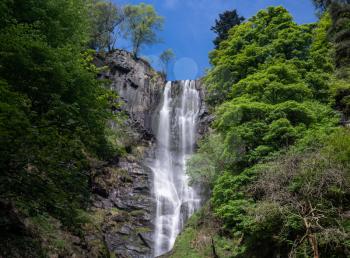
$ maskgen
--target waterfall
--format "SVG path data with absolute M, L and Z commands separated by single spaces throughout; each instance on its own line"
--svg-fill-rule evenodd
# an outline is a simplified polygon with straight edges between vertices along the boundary
M 171 250 L 175 242 L 177 236 L 188 218 L 199 206 L 200 200 L 194 189 L 188 185 L 188 178 L 185 172 L 186 166 L 186 161 L 193 152 L 193 148 L 196 140 L 196 125 L 200 108 L 200 98 L 195 81 L 182 81 L 178 84 L 168 82 L 164 88 L 162 106 L 160 109 L 156 135 L 157 141 L 157 147 L 154 161 L 151 167 L 154 174 L 154 192 L 157 207 L 156 211 L 154 241 L 155 245 L 154 250 L 156 256 L 161 255 Z M 180 85 L 180 88 L 174 87 Z

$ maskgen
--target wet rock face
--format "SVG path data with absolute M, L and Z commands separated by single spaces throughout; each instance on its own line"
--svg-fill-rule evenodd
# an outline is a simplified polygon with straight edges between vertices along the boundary
M 112 82 L 110 87 L 117 92 L 124 102 L 123 110 L 127 112 L 135 125 L 139 130 L 143 130 L 145 134 L 156 135 L 156 128 L 154 128 L 158 118 L 157 113 L 160 109 L 162 94 L 166 83 L 165 78 L 158 73 L 145 61 L 141 59 L 135 59 L 132 54 L 124 50 L 117 50 L 104 55 L 98 55 L 95 60 L 95 64 L 99 67 L 106 66 L 108 67 L 107 71 L 101 72 L 100 79 L 108 79 Z M 202 80 L 196 80 L 196 86 L 200 93 L 201 103 L 201 108 L 199 116 L 198 129 L 198 139 L 206 133 L 213 118 L 209 113 L 205 101 L 205 92 Z M 180 81 L 174 81 L 173 86 L 176 90 L 172 90 L 172 94 L 181 94 L 181 85 Z
M 102 222 L 100 226 L 106 246 L 109 252 L 117 257 L 152 257 L 152 250 L 153 242 L 152 237 L 153 225 L 152 220 L 155 207 L 150 188 L 152 179 L 152 174 L 147 167 L 144 166 L 138 161 L 131 156 L 120 159 L 119 164 L 107 164 L 96 170 L 96 174 L 93 180 L 93 189 L 95 194 L 93 198 L 92 212 L 96 214 L 102 214 Z
M 150 65 L 145 61 L 141 59 L 135 59 L 130 52 L 122 50 L 116 50 L 103 57 L 97 57 L 100 59 L 95 62 L 98 66 L 107 65 L 109 70 L 101 74 L 101 78 L 106 78 L 112 80 L 111 88 L 116 91 L 125 102 L 124 109 L 128 111 L 132 119 L 138 122 L 146 130 L 151 131 L 152 116 L 160 101 L 161 95 L 165 84 L 165 80 L 162 76 L 152 69 Z
M 195 83 L 196 87 L 199 92 L 201 102 L 200 103 L 200 109 L 198 117 L 197 128 L 197 133 L 196 137 L 197 141 L 203 137 L 208 131 L 211 123 L 213 121 L 214 117 L 209 113 L 208 108 L 205 102 L 205 88 L 203 83 L 201 79 L 195 81 L 197 82 Z M 180 95 L 182 91 L 181 88 L 181 81 L 174 81 L 172 84 L 173 89 L 172 94 L 172 98 L 176 98 L 176 96 Z
M 136 60 L 130 53 L 122 50 L 117 50 L 104 56 L 98 55 L 94 63 L 100 67 L 107 65 L 108 69 L 100 74 L 100 79 L 109 79 L 111 83 L 110 88 L 117 92 L 124 102 L 122 109 L 128 114 L 129 118 L 125 125 L 131 130 L 125 135 L 132 135 L 131 145 L 126 148 L 129 154 L 125 157 L 116 159 L 96 170 L 96 175 L 93 179 L 92 187 L 94 192 L 92 211 L 99 217 L 103 217 L 101 227 L 103 238 L 108 251 L 116 257 L 153 257 L 153 221 L 155 210 L 155 204 L 152 192 L 152 171 L 144 163 L 145 158 L 152 153 L 154 138 L 152 131 L 152 116 L 159 104 L 165 83 L 163 78 L 151 68 L 148 63 L 140 59 Z M 140 149 L 144 150 L 142 154 L 134 155 Z

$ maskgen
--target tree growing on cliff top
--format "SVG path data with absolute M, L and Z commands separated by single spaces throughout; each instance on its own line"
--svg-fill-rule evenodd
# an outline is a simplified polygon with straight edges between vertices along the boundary
M 108 51 L 113 50 L 116 42 L 117 37 L 116 28 L 122 24 L 125 19 L 124 10 L 110 1 L 108 2 L 104 0 L 95 0 L 92 5 L 90 16 L 92 21 L 92 32 L 90 46 L 95 49 L 108 49 Z
M 162 72 L 167 78 L 167 72 L 169 65 L 170 61 L 175 58 L 175 55 L 172 49 L 167 49 L 159 56 L 162 67 Z
M 125 20 L 124 29 L 125 37 L 130 39 L 132 43 L 133 53 L 135 57 L 137 57 L 142 46 L 146 44 L 150 45 L 159 42 L 159 38 L 157 36 L 157 31 L 161 30 L 163 26 L 163 17 L 157 15 L 156 11 L 152 5 L 147 5 L 143 3 L 137 5 L 130 5 L 126 6 L 124 10 L 125 14 Z

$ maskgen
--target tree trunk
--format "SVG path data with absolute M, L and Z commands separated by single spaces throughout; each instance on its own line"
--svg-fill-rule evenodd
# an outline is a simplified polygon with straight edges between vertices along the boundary
M 309 237 L 309 241 L 312 248 L 314 254 L 314 258 L 319 258 L 319 254 L 317 240 L 316 236 L 314 234 L 310 234 Z
M 219 258 L 219 257 L 216 252 L 215 245 L 213 238 L 211 238 L 212 251 L 213 255 L 214 258 Z
M 306 229 L 307 234 L 309 242 L 313 251 L 313 257 L 315 258 L 319 258 L 319 253 L 317 239 L 314 233 L 313 235 L 310 229 L 311 229 L 311 224 L 306 220 L 308 219 L 304 218 L 304 222 Z

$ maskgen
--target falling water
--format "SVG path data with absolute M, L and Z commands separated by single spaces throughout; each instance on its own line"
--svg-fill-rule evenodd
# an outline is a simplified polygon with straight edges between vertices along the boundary
M 188 185 L 188 178 L 185 172 L 186 166 L 186 161 L 193 152 L 193 147 L 196 139 L 196 127 L 200 106 L 200 98 L 195 81 L 180 81 L 180 89 L 176 88 L 177 85 L 168 82 L 164 89 L 162 106 L 159 115 L 157 135 L 157 146 L 156 157 L 151 167 L 154 173 L 154 192 L 157 203 L 154 240 L 155 244 L 155 257 L 172 250 L 176 237 L 179 233 L 188 217 L 199 207 L 200 200 L 193 188 Z

